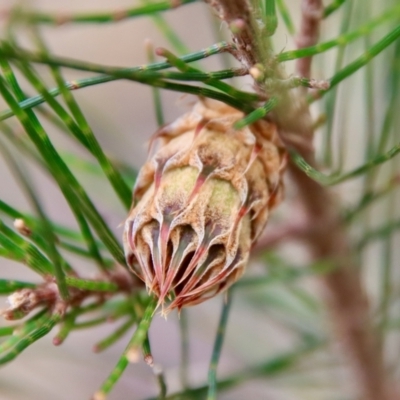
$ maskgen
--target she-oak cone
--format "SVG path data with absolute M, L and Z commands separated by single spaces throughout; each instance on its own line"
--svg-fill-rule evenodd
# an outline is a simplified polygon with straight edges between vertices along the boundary
M 137 276 L 144 281 L 148 290 L 157 296 L 166 314 L 172 309 L 200 303 L 232 285 L 244 272 L 251 248 L 265 227 L 270 209 L 280 201 L 283 192 L 282 175 L 285 162 L 285 152 L 274 125 L 264 120 L 239 130 L 234 129 L 233 124 L 243 117 L 243 113 L 214 100 L 201 99 L 190 112 L 158 131 L 154 137 L 161 142 L 159 149 L 149 158 L 140 171 L 134 190 L 134 203 L 125 224 L 124 245 L 127 262 Z

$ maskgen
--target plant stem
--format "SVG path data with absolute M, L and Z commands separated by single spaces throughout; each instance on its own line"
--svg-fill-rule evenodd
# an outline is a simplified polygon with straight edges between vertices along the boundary
M 289 33 L 289 34 L 293 36 L 295 34 L 295 30 L 293 22 L 288 9 L 285 4 L 284 0 L 277 0 L 277 7 L 280 13 L 284 23 Z
M 319 27 L 323 9 L 321 0 L 302 0 L 302 12 L 301 27 L 296 39 L 297 44 L 299 48 L 309 47 L 313 45 L 317 42 L 319 34 Z M 312 57 L 304 57 L 297 60 L 296 69 L 300 76 L 305 77 L 310 77 Z
M 298 196 L 304 208 L 312 229 L 307 238 L 311 253 L 315 261 L 331 260 L 336 268 L 329 273 L 322 276 L 321 280 L 329 294 L 327 302 L 333 316 L 335 328 L 345 348 L 360 393 L 364 400 L 384 400 L 391 399 L 383 364 L 369 317 L 369 311 L 357 266 L 354 263 L 344 225 L 334 197 L 330 191 L 308 177 L 293 163 L 289 161 L 289 169 L 298 190 Z M 305 103 L 305 96 L 293 98 L 292 90 L 284 100 L 285 108 L 277 107 L 275 120 L 282 138 L 287 144 L 291 144 L 308 164 L 315 167 L 315 154 L 312 146 L 313 128 L 308 107 Z M 245 0 L 216 0 L 208 2 L 218 11 L 221 18 L 230 25 L 239 18 L 248 26 L 232 32 L 238 50 L 237 58 L 247 67 L 262 61 L 262 56 L 257 54 L 258 47 L 255 42 L 257 37 L 253 30 L 255 25 L 251 23 L 251 15 Z M 322 2 L 318 0 L 304 0 L 302 8 L 303 13 L 301 27 L 298 37 L 299 47 L 314 45 L 318 40 L 319 23 L 323 13 Z M 298 61 L 297 70 L 300 76 L 310 77 L 311 58 Z M 356 65 L 364 65 L 372 56 L 362 58 Z M 389 36 L 391 41 L 396 35 L 397 27 Z M 355 69 L 351 68 L 345 69 L 346 76 Z M 298 138 L 297 143 L 289 139 L 294 136 Z M 282 71 L 276 71 L 277 76 L 282 75 Z M 339 82 L 336 77 L 334 83 Z M 304 103 L 299 105 L 299 100 Z M 387 46 L 387 40 L 383 43 Z
M 166 62 L 159 62 L 153 64 L 145 65 L 121 70 L 121 76 L 115 76 L 103 75 L 66 82 L 65 85 L 68 90 L 74 90 L 112 81 L 125 78 L 127 73 L 130 73 L 144 71 L 156 71 L 168 68 L 172 65 Z M 233 47 L 231 43 L 221 42 L 204 49 L 197 52 L 186 55 L 180 58 L 186 62 L 191 62 L 206 58 L 219 53 L 232 51 Z M 83 63 L 73 60 L 62 58 L 51 58 L 56 61 L 53 63 L 47 58 L 42 55 L 37 55 L 37 58 L 28 60 L 34 62 L 42 62 L 50 64 L 48 65 L 64 66 L 72 68 L 85 68 L 85 70 L 90 71 L 91 63 Z M 43 103 L 45 101 L 43 96 L 39 95 L 26 100 L 19 105 L 23 109 L 28 109 Z M 0 112 L 0 121 L 1 121 L 15 115 L 11 109 Z M 54 88 L 48 91 L 54 97 L 60 94 L 60 88 Z M 2 56 L 4 50 L 2 48 Z
M 231 304 L 231 293 L 227 292 L 222 309 L 215 342 L 214 341 L 214 346 L 208 374 L 208 385 L 209 383 L 208 391 L 207 400 L 216 400 L 217 396 L 217 368 L 222 348 L 229 312 Z
M 333 0 L 329 5 L 324 8 L 324 10 L 323 17 L 326 18 L 331 14 L 337 10 L 346 0 Z
M 21 11 L 17 16 L 19 18 L 35 24 L 47 24 L 59 26 L 59 25 L 69 23 L 114 23 L 125 19 L 142 16 L 150 15 L 154 13 L 160 12 L 172 9 L 176 7 L 172 1 L 162 1 L 152 4 L 148 4 L 144 6 L 116 11 L 115 10 L 106 12 L 96 13 L 68 14 L 51 14 Z M 189 4 L 197 0 L 180 0 L 179 5 Z
M 282 62 L 292 60 L 304 57 L 309 57 L 329 50 L 335 47 L 348 45 L 353 41 L 364 36 L 369 33 L 393 19 L 398 19 L 400 12 L 400 5 L 397 4 L 379 16 L 362 25 L 358 28 L 348 33 L 343 33 L 331 40 L 308 47 L 283 52 L 277 55 L 277 61 Z M 344 32 L 349 28 L 346 25 Z M 348 17 L 349 13 L 345 15 Z
M 128 365 L 130 361 L 133 362 L 136 358 L 136 353 L 146 339 L 148 330 L 154 313 L 157 302 L 156 298 L 151 298 L 148 304 L 142 319 L 139 324 L 128 345 L 111 373 L 101 387 L 99 392 L 95 394 L 94 398 L 104 398 L 111 390 L 117 382 Z

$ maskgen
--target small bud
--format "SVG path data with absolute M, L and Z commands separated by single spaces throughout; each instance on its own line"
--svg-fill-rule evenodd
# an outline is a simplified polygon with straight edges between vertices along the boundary
M 235 122 L 243 117 L 243 113 L 214 100 L 202 99 L 194 106 L 193 110 L 159 131 L 156 136 L 163 142 L 158 150 L 141 169 L 134 190 L 135 205 L 130 212 L 125 225 L 124 245 L 127 262 L 132 269 L 145 283 L 148 290 L 157 296 L 166 313 L 173 309 L 200 303 L 226 289 L 242 275 L 248 260 L 251 247 L 265 227 L 271 207 L 278 203 L 282 196 L 282 175 L 285 153 L 277 134 L 275 126 L 263 120 L 237 131 L 233 127 Z
M 107 397 L 105 393 L 101 391 L 96 392 L 93 396 L 92 399 L 93 400 L 106 400 Z
M 151 354 L 147 354 L 144 358 L 145 363 L 151 367 L 155 366 L 154 365 L 154 360 L 152 355 Z
M 55 336 L 52 341 L 53 345 L 56 346 L 60 346 L 63 342 L 63 338 L 62 338 L 59 336 Z
M 140 353 L 138 349 L 136 348 L 132 348 L 127 351 L 126 356 L 127 360 L 131 363 L 137 363 L 140 359 Z
M 32 232 L 31 231 L 29 227 L 28 227 L 23 219 L 22 219 L 19 218 L 14 220 L 14 226 L 17 231 L 22 235 L 26 236 L 30 236 Z
M 251 68 L 250 68 L 249 72 L 253 79 L 259 82 L 263 81 L 265 77 L 264 69 L 263 69 L 262 65 L 258 64 L 256 64 Z
M 245 28 L 245 24 L 246 24 L 244 20 L 240 18 L 237 18 L 230 23 L 229 26 L 230 31 L 234 34 L 238 34 Z

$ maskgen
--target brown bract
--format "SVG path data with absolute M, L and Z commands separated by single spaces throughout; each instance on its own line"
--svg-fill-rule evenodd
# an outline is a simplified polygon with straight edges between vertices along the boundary
M 281 178 L 286 158 L 286 154 L 277 134 L 275 126 L 263 120 L 241 130 L 234 130 L 233 124 L 243 117 L 242 113 L 222 103 L 208 99 L 200 99 L 192 110 L 174 122 L 162 128 L 152 138 L 160 142 L 160 146 L 142 167 L 134 191 L 134 204 L 126 221 L 124 235 L 124 245 L 127 262 L 132 269 L 145 283 L 148 291 L 155 294 L 166 313 L 173 309 L 199 303 L 227 288 L 242 275 L 248 260 L 250 249 L 264 228 L 271 208 L 281 200 L 283 187 Z

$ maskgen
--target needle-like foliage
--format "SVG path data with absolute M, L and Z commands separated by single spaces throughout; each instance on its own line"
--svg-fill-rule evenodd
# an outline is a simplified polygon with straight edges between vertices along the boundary
M 0 364 L 18 361 L 21 352 L 46 335 L 53 335 L 53 345 L 62 345 L 77 331 L 114 324 L 100 339 L 93 339 L 93 351 L 102 352 L 131 334 L 123 352 L 108 369 L 110 375 L 98 377 L 99 387 L 90 388 L 94 400 L 102 400 L 112 394 L 130 363 L 143 359 L 150 366 L 158 389 L 149 384 L 148 396 L 158 391 L 158 399 L 243 399 L 242 388 L 258 379 L 265 393 L 275 389 L 278 398 L 325 399 L 362 398 L 366 400 L 395 400 L 399 373 L 399 320 L 396 306 L 399 300 L 398 245 L 400 224 L 399 205 L 400 99 L 400 6 L 394 1 L 337 0 L 333 1 L 303 0 L 301 9 L 288 0 L 186 0 L 176 1 L 148 0 L 124 9 L 64 13 L 31 9 L 18 4 L 0 13 L 3 25 L 0 40 L 0 156 L 3 167 L 0 195 L 0 294 L 3 299 L 0 327 Z M 116 146 L 109 147 L 80 96 L 82 89 L 115 85 L 145 85 L 153 96 L 156 133 L 133 127 L 142 144 L 150 143 L 150 156 L 139 174 L 139 166 L 111 149 L 126 147 L 123 137 L 113 130 L 106 134 Z M 57 43 L 64 28 L 85 29 L 86 24 L 110 31 L 119 24 L 130 23 L 132 35 L 137 35 L 137 22 L 148 17 L 166 41 L 161 44 L 146 41 L 148 64 L 119 66 L 67 57 Z M 163 311 L 179 310 L 181 336 L 180 383 L 155 361 L 159 356 L 149 346 L 164 335 L 149 329 L 160 305 Z M 199 8 L 219 27 L 218 17 L 226 28 L 202 49 L 191 48 L 189 38 L 168 17 L 174 13 L 192 12 L 195 25 Z M 209 338 L 209 370 L 193 384 L 194 360 L 189 350 L 198 338 L 198 328 Z M 190 111 L 174 122 L 165 119 L 165 91 L 191 95 Z M 189 307 L 224 291 L 218 327 L 213 331 L 206 315 Z M 51 182 L 70 211 L 70 223 L 53 215 L 46 192 L 35 176 Z M 223 343 L 240 362 L 238 371 L 224 367 Z M 13 263 L 20 263 L 30 270 L 27 278 L 13 275 Z M 9 189 L 17 184 L 26 203 L 10 200 Z M 103 108 L 95 112 L 119 126 L 108 112 L 106 95 Z M 124 236 L 112 221 L 126 219 Z M 209 57 L 225 66 L 209 70 Z M 206 311 L 217 321 L 218 310 L 204 306 Z M 315 290 L 315 281 L 326 286 L 323 291 Z M 52 31 L 59 31 L 56 40 L 49 40 Z

